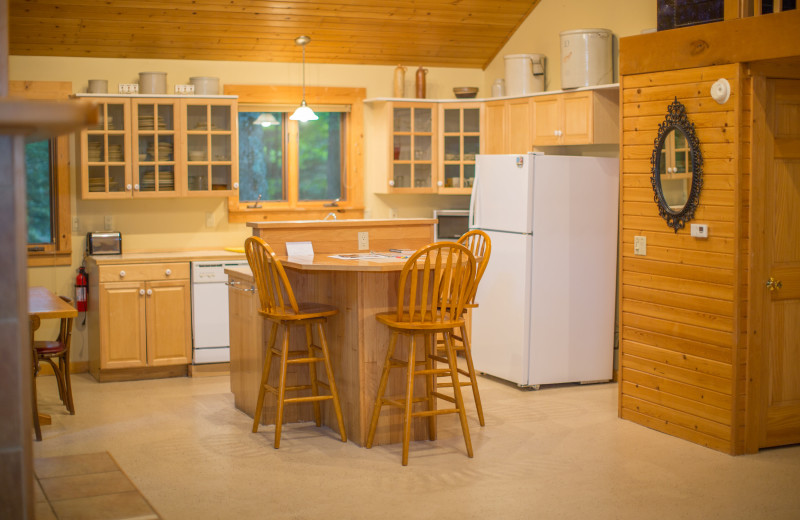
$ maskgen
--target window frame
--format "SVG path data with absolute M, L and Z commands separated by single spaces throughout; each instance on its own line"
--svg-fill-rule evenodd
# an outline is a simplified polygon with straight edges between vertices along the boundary
M 28 267 L 72 265 L 72 255 L 70 172 L 69 163 L 70 135 L 61 135 L 51 139 L 55 149 L 52 155 L 51 180 L 51 211 L 53 242 L 49 244 L 27 244 Z M 9 81 L 9 96 L 34 100 L 67 100 L 72 94 L 72 82 L 32 81 Z M 32 251 L 31 246 L 43 247 L 43 250 Z
M 342 137 L 346 154 L 343 158 L 345 166 L 342 188 L 345 198 L 331 207 L 331 201 L 298 201 L 299 188 L 297 168 L 288 164 L 285 182 L 286 201 L 260 201 L 261 208 L 248 208 L 252 201 L 240 202 L 238 188 L 228 198 L 229 222 L 239 222 L 293 219 L 320 219 L 334 210 L 345 218 L 362 218 L 364 210 L 363 135 L 364 118 L 363 113 L 363 101 L 366 96 L 366 89 L 342 87 L 307 87 L 306 96 L 313 110 L 313 105 L 350 105 L 350 111 L 344 122 Z M 241 85 L 224 85 L 224 95 L 238 95 L 238 103 L 245 105 L 297 105 L 302 97 L 302 88 L 297 86 Z M 287 154 L 285 160 L 295 161 L 297 136 L 291 136 L 286 148 Z

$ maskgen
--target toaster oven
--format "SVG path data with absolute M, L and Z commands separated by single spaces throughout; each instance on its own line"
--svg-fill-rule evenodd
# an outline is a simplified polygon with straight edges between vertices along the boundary
M 100 231 L 87 233 L 86 242 L 86 255 L 109 255 L 122 253 L 122 244 L 121 233 L 117 231 Z

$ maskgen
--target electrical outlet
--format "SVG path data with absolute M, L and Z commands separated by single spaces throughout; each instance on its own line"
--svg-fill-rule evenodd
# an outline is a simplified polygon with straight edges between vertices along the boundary
M 699 238 L 708 238 L 708 225 L 704 224 L 691 224 L 691 236 Z
M 211 228 L 215 227 L 215 217 L 213 212 L 206 212 L 206 226 L 207 228 Z
M 120 83 L 118 87 L 120 94 L 138 94 L 139 89 L 139 85 L 137 83 L 127 84 Z
M 77 232 L 79 229 L 79 220 L 77 216 L 73 216 L 72 219 L 72 230 L 73 232 Z
M 391 208 L 390 213 L 390 218 L 395 219 L 399 218 L 398 217 L 398 212 L 395 208 Z
M 368 232 L 358 232 L 358 250 L 369 250 L 369 239 Z
M 175 94 L 184 95 L 190 95 L 194 94 L 194 84 L 174 84 L 174 90 Z
M 109 231 L 113 230 L 113 217 L 109 215 L 105 215 L 107 216 L 104 216 L 104 230 Z
M 646 256 L 646 236 L 634 236 L 634 254 L 637 255 Z

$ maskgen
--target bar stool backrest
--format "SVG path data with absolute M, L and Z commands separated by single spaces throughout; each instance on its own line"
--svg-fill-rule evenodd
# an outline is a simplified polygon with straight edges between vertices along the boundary
M 245 253 L 255 281 L 261 305 L 261 312 L 274 315 L 298 313 L 298 306 L 289 281 L 282 265 L 269 245 L 259 237 L 248 237 L 245 242 Z
M 474 283 L 473 282 L 472 290 L 467 302 L 468 305 L 475 305 L 475 299 L 479 283 L 486 269 L 491 253 L 491 240 L 488 234 L 481 230 L 471 230 L 460 237 L 457 242 L 467 247 L 476 259 L 477 265 Z
M 461 316 L 471 292 L 476 268 L 475 257 L 465 246 L 451 242 L 438 242 L 420 249 L 408 259 L 401 273 L 398 286 L 397 321 L 409 321 L 432 324 L 449 322 Z

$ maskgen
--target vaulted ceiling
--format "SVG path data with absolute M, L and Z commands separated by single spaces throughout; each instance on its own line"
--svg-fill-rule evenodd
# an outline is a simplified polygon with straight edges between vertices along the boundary
M 293 42 L 301 33 L 310 36 L 311 42 L 306 48 L 306 61 L 319 63 L 388 65 L 415 64 L 430 66 L 485 68 L 540 0 L 349 0 L 345 2 L 326 0 L 10 0 L 9 36 L 10 55 L 291 62 L 301 61 L 301 49 Z

